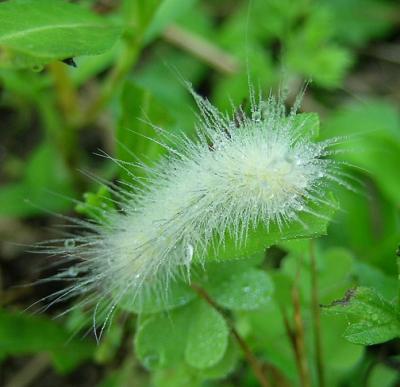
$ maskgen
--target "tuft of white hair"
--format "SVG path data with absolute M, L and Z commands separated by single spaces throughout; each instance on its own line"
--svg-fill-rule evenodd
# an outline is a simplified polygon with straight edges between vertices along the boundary
M 240 245 L 254 226 L 261 223 L 268 227 L 275 222 L 282 230 L 287 223 L 301 222 L 299 215 L 303 212 L 311 212 L 310 203 L 326 203 L 326 184 L 330 180 L 346 185 L 340 176 L 340 167 L 329 156 L 336 151 L 331 148 L 339 139 L 315 142 L 308 119 L 297 120 L 300 97 L 287 114 L 283 99 L 271 96 L 266 99 L 256 97 L 251 91 L 249 114 L 240 108 L 230 114 L 222 114 L 211 103 L 192 92 L 200 111 L 196 140 L 183 136 L 174 139 L 176 146 L 168 146 L 169 152 L 156 167 L 148 167 L 148 178 L 127 188 L 111 186 L 121 211 L 110 211 L 103 214 L 103 222 L 77 221 L 87 231 L 65 240 L 65 247 L 49 249 L 56 253 L 77 261 L 74 266 L 57 275 L 58 279 L 70 279 L 73 285 L 54 295 L 52 303 L 83 294 L 85 303 L 95 305 L 94 326 L 101 303 L 105 303 L 106 322 L 122 298 L 136 299 L 145 288 L 164 287 L 183 270 L 189 273 L 192 261 L 204 263 L 211 245 L 217 240 L 219 248 L 223 248 L 223 239 L 227 232 Z

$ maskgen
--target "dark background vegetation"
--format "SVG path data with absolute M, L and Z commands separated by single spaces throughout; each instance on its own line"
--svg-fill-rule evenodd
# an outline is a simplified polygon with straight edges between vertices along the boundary
M 338 192 L 343 211 L 337 214 L 322 245 L 325 249 L 341 247 L 329 270 L 337 272 L 337 298 L 342 297 L 346 289 L 358 284 L 375 287 L 390 301 L 397 293 L 395 254 L 399 241 L 400 171 L 400 4 L 394 0 L 253 0 L 250 5 L 247 1 L 178 0 L 150 1 L 146 7 L 133 0 L 83 0 L 74 2 L 124 27 L 123 35 L 112 48 L 99 55 L 73 57 L 76 67 L 55 60 L 18 66 L 4 60 L 4 47 L 0 44 L 0 337 L 7 337 L 10 346 L 4 349 L 0 340 L 0 384 L 9 387 L 38 386 L 146 386 L 152 383 L 162 386 L 192 385 L 160 374 L 153 379 L 133 354 L 134 316 L 119 321 L 101 345 L 96 346 L 90 334 L 79 333 L 66 345 L 82 316 L 73 313 L 54 320 L 56 315 L 71 305 L 59 304 L 39 315 L 24 309 L 63 286 L 59 283 L 30 284 L 54 274 L 49 257 L 31 252 L 28 246 L 56 237 L 55 228 L 64 221 L 55 215 L 90 216 L 84 203 L 78 207 L 70 198 L 97 203 L 100 184 L 85 175 L 89 173 L 107 180 L 116 179 L 122 172 L 109 159 L 96 155 L 100 149 L 121 159 L 132 161 L 132 155 L 117 143 L 123 143 L 141 159 L 156 160 L 162 152 L 161 148 L 134 132 L 154 136 L 151 127 L 140 119 L 148 120 L 173 132 L 194 135 L 195 106 L 180 78 L 190 81 L 201 95 L 206 96 L 221 109 L 230 109 L 230 97 L 236 105 L 245 102 L 248 94 L 248 77 L 264 91 L 287 89 L 289 105 L 306 82 L 310 80 L 301 110 L 320 114 L 322 138 L 348 134 L 352 150 L 345 158 L 366 170 L 353 172 L 363 183 L 360 193 Z M 399 386 L 399 342 L 395 340 L 367 347 L 348 343 L 342 339 L 343 328 L 322 320 L 331 352 L 325 357 L 327 386 Z M 305 382 L 295 371 L 288 341 L 273 341 L 274 317 L 253 316 L 250 320 L 266 343 L 248 336 L 255 352 L 266 364 L 273 386 L 290 386 Z M 199 381 L 205 385 L 242 386 L 259 385 L 242 358 L 225 380 Z M 275 273 L 290 271 L 282 261 L 282 251 L 277 249 Z

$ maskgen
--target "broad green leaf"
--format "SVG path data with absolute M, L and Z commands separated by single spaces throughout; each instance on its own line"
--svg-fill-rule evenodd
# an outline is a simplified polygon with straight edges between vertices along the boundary
M 324 308 L 329 313 L 345 314 L 351 320 L 351 324 L 347 327 L 344 333 L 344 337 L 352 343 L 367 345 L 371 345 L 384 342 L 400 336 L 400 316 L 398 311 L 395 306 L 384 299 L 373 289 L 364 287 L 360 287 L 348 291 L 343 299 L 336 301 Z
M 185 306 L 162 313 L 141 316 L 135 338 L 135 348 L 136 354 L 145 367 L 152 370 L 171 367 L 181 364 L 185 360 L 187 364 L 197 369 L 208 368 L 218 363 L 224 356 L 228 341 L 228 329 L 222 316 L 202 300 L 198 300 Z
M 239 246 L 235 241 L 234 237 L 227 232 L 224 238 L 224 242 L 221 246 L 216 237 L 215 243 L 209 249 L 207 261 L 221 261 L 249 257 L 261 252 L 267 248 L 282 241 L 297 239 L 314 238 L 326 234 L 329 220 L 333 215 L 335 202 L 332 196 L 327 198 L 331 203 L 331 205 L 324 204 L 319 206 L 315 203 L 309 203 L 310 209 L 315 215 L 303 212 L 298 215 L 303 224 L 299 222 L 293 222 L 280 228 L 276 224 L 272 224 L 268 229 L 263 223 L 254 228 L 249 230 L 246 242 Z
M 187 339 L 190 322 L 194 316 L 190 316 L 190 312 L 194 309 L 191 304 L 186 307 L 180 308 L 163 313 L 148 315 L 140 318 L 138 327 L 135 338 L 135 353 L 144 366 L 151 370 L 159 368 L 166 368 L 171 367 L 182 361 Z
M 228 343 L 228 335 L 229 333 L 227 325 L 223 317 L 216 310 L 212 308 L 203 301 L 196 303 L 196 309 L 191 321 L 185 351 L 185 359 L 188 364 L 197 369 L 206 369 L 218 363 L 223 357 L 226 351 Z
M 0 310 L 0 354 L 13 355 L 38 353 L 45 351 L 50 353 L 57 369 L 61 372 L 68 372 L 74 368 L 83 361 L 91 357 L 95 348 L 94 344 L 88 341 L 78 340 L 71 340 L 71 333 L 55 322 L 42 317 L 30 316 L 26 315 L 21 312 L 11 312 L 4 310 Z
M 11 0 L 0 3 L 0 36 L 1 64 L 19 67 L 26 67 L 42 65 L 54 60 L 60 60 L 82 55 L 93 55 L 100 54 L 111 48 L 120 35 L 121 29 L 111 24 L 105 19 L 78 5 L 62 0 Z
M 233 310 L 252 310 L 257 309 L 270 301 L 273 290 L 273 284 L 268 274 L 264 271 L 252 267 L 248 267 L 243 270 L 237 270 L 233 271 L 229 270 L 229 263 L 222 263 L 218 269 L 218 271 L 214 270 L 208 272 L 207 275 L 209 279 L 208 283 L 204 283 L 204 287 L 213 299 L 220 305 L 225 308 Z
M 173 309 L 186 305 L 196 297 L 195 293 L 186 282 L 179 278 L 176 278 L 169 283 L 167 289 L 155 289 L 154 291 L 150 291 L 140 295 L 133 300 L 125 299 L 122 302 L 120 306 L 124 309 L 138 314 L 145 313 L 145 314 L 156 313 Z

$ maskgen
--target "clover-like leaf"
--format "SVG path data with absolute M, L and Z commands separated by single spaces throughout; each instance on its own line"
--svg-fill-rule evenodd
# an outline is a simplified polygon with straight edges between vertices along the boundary
M 226 270 L 227 264 L 221 264 L 218 271 L 215 270 L 209 274 L 209 282 L 204 285 L 212 298 L 220 305 L 225 308 L 235 310 L 254 310 L 264 305 L 270 300 L 273 290 L 273 284 L 268 274 L 264 271 L 252 267 L 234 271 Z
M 228 346 L 228 327 L 223 317 L 214 309 L 203 301 L 199 300 L 180 308 L 164 313 L 158 313 L 145 316 L 141 316 L 135 340 L 136 354 L 146 368 L 153 369 L 159 369 L 171 367 L 181 363 L 185 363 L 197 369 L 204 369 L 214 366 L 223 359 Z
M 344 337 L 352 343 L 367 345 L 371 345 L 384 342 L 400 336 L 400 316 L 398 311 L 395 306 L 386 300 L 372 288 L 360 287 L 348 291 L 343 299 L 336 301 L 324 308 L 329 312 L 334 313 L 344 314 L 351 320 L 351 324 L 347 328 L 344 333 Z
M 189 330 L 188 340 L 186 345 L 185 354 L 185 359 L 189 365 L 195 368 L 204 369 L 212 366 L 219 362 L 223 357 L 227 348 L 228 340 L 228 328 L 223 316 L 214 309 L 208 306 L 203 300 L 196 305 L 195 315 L 193 315 Z

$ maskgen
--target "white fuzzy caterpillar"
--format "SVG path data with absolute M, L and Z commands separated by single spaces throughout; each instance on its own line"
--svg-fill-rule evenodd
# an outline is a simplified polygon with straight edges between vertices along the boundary
M 73 284 L 67 289 L 55 295 L 53 303 L 83 293 L 86 297 L 84 303 L 94 304 L 98 310 L 101 302 L 105 302 L 106 320 L 123 297 L 136 298 L 144 288 L 164 286 L 185 268 L 189 269 L 194 256 L 198 262 L 204 262 L 211 244 L 216 240 L 222 241 L 227 232 L 240 244 L 254 225 L 262 223 L 267 227 L 274 222 L 281 228 L 290 222 L 300 222 L 299 213 L 310 212 L 309 203 L 325 203 L 326 181 L 331 180 L 345 184 L 340 177 L 340 166 L 328 157 L 334 152 L 331 147 L 337 143 L 337 139 L 314 143 L 306 119 L 299 124 L 296 118 L 299 100 L 287 116 L 282 100 L 273 98 L 255 100 L 252 91 L 249 116 L 239 109 L 239 114 L 223 115 L 206 100 L 193 93 L 201 112 L 196 141 L 182 136 L 177 146 L 151 171 L 150 176 L 142 186 L 133 190 L 120 189 L 114 192 L 119 201 L 121 212 L 109 212 L 104 223 L 80 222 L 88 231 L 83 235 L 78 235 L 66 241 L 65 249 L 49 249 L 80 262 L 56 277 L 73 280 Z

